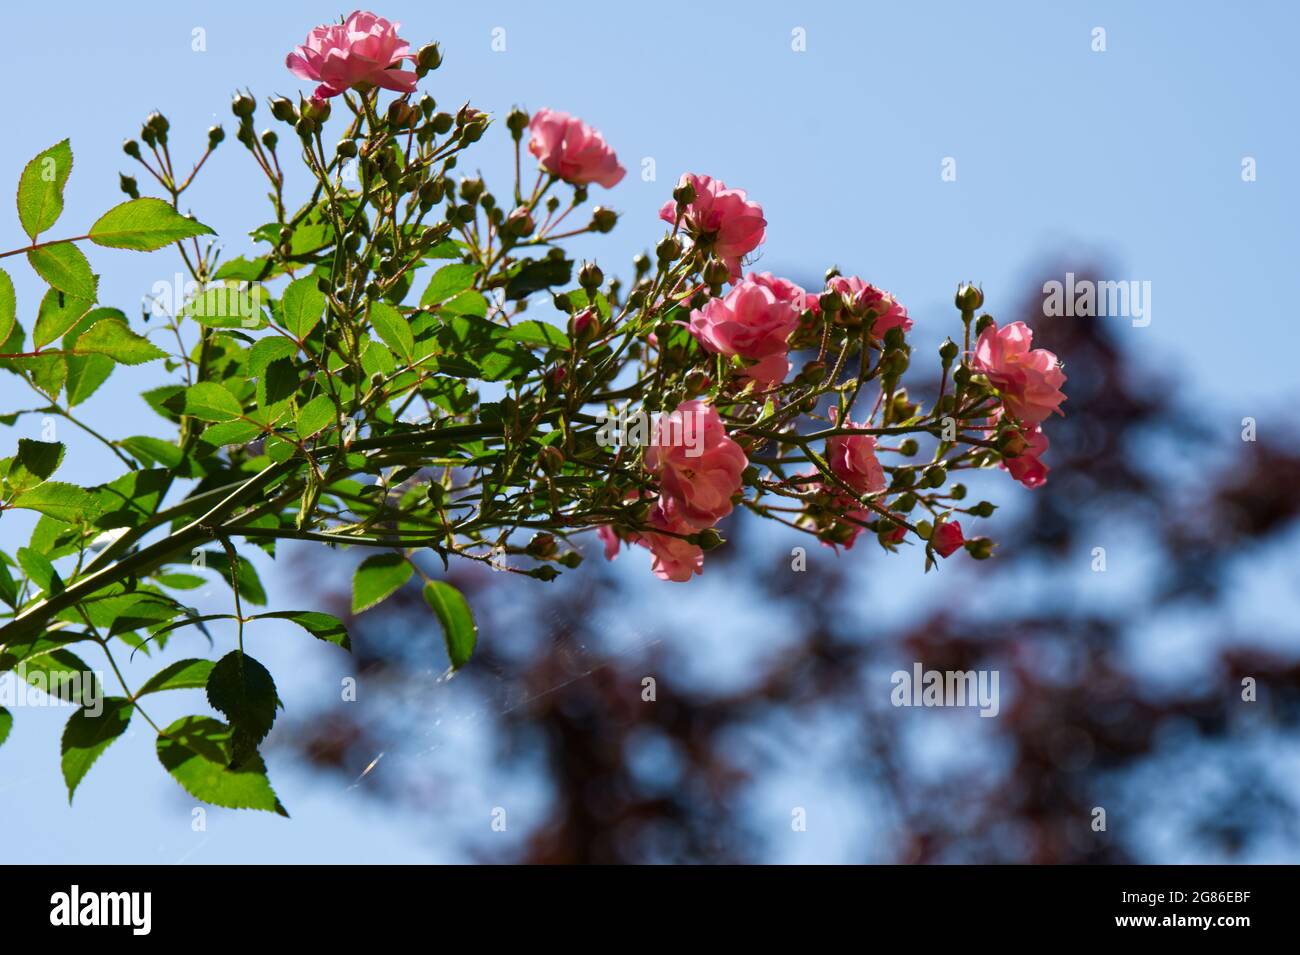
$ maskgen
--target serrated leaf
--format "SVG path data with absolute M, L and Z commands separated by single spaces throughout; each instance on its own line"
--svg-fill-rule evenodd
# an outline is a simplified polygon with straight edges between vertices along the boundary
M 401 555 L 396 553 L 384 553 L 369 557 L 360 564 L 354 574 L 353 587 L 352 613 L 360 613 L 382 602 L 410 579 L 414 572 L 412 565 Z
M 63 209 L 63 193 L 73 162 L 69 141 L 65 139 L 40 153 L 27 164 L 20 177 L 17 195 L 17 206 L 21 225 L 32 241 L 56 222 Z
M 414 337 L 407 319 L 395 308 L 383 302 L 375 301 L 370 303 L 369 314 L 371 325 L 382 341 L 391 349 L 409 362 L 413 361 L 414 349 Z
M 212 667 L 206 687 L 208 702 L 225 716 L 233 728 L 247 735 L 254 745 L 261 742 L 270 731 L 274 723 L 279 702 L 273 678 L 264 666 L 243 651 L 235 650 L 223 657 Z
M 323 315 L 326 305 L 326 297 L 318 288 L 314 277 L 309 276 L 295 280 L 286 287 L 280 305 L 281 319 L 285 329 L 301 341 L 307 337 Z
M 184 390 L 184 413 L 207 421 L 216 422 L 233 420 L 241 417 L 242 411 L 240 403 L 229 390 L 214 382 L 200 382 Z
M 260 755 L 252 754 L 237 766 L 230 766 L 233 750 L 233 729 L 210 717 L 188 716 L 175 721 L 159 735 L 156 746 L 160 762 L 185 790 L 195 797 L 209 803 L 230 808 L 250 808 L 274 812 L 287 817 L 287 812 L 277 798 L 267 778 L 265 765 Z
M 522 261 L 507 279 L 505 295 L 508 300 L 519 300 L 545 288 L 569 283 L 572 276 L 572 262 L 566 259 L 553 259 L 548 256 L 542 259 Z
M 94 763 L 109 745 L 124 733 L 128 727 L 134 707 L 128 699 L 110 696 L 102 701 L 102 709 L 98 715 L 91 715 L 90 710 L 83 709 L 73 713 L 66 725 L 62 738 L 61 765 L 68 792 L 70 804 L 78 785 Z
M 94 303 L 89 299 L 76 297 L 52 288 L 47 291 L 40 304 L 36 321 L 33 330 L 33 346 L 38 349 L 43 347 L 71 330 L 83 316 L 87 315 Z
M 66 402 L 70 408 L 75 407 L 89 399 L 111 375 L 115 367 L 113 360 L 103 355 L 94 354 L 85 356 L 69 355 L 65 357 L 66 376 L 65 383 Z
M 334 644 L 350 652 L 351 648 L 350 638 L 344 625 L 337 617 L 325 613 L 310 611 L 283 611 L 257 615 L 256 619 L 284 619 L 293 622 L 320 640 Z
M 19 547 L 16 553 L 18 565 L 28 579 L 44 592 L 50 593 L 63 589 L 63 584 L 52 563 L 43 553 L 28 547 Z
M 333 400 L 328 395 L 318 395 L 300 409 L 297 419 L 297 428 L 299 436 L 304 439 L 312 436 L 334 422 L 338 410 Z
M 92 271 L 88 260 L 78 247 L 71 242 L 61 242 L 28 251 L 27 258 L 33 269 L 52 287 L 72 296 L 94 302 L 97 298 L 98 277 Z
M 48 481 L 19 495 L 12 502 L 12 507 L 34 510 L 60 520 L 71 523 L 81 520 L 92 521 L 98 514 L 96 499 L 87 491 L 75 485 L 53 481 Z
M 444 266 L 435 272 L 420 299 L 420 306 L 426 307 L 440 304 L 467 290 L 472 286 L 478 267 L 473 264 L 456 263 Z
M 16 296 L 12 281 L 8 273 L 0 268 L 0 351 L 10 351 L 5 345 L 16 325 Z
M 506 336 L 511 340 L 533 347 L 549 347 L 567 349 L 571 347 L 570 340 L 563 330 L 546 322 L 535 320 L 527 320 L 516 324 L 507 331 Z
M 436 615 L 443 630 L 448 656 L 454 669 L 458 669 L 470 659 L 476 644 L 477 630 L 470 607 L 461 592 L 451 585 L 441 581 L 431 581 L 425 584 L 423 594 L 426 601 Z
M 263 328 L 266 324 L 263 308 L 265 296 L 261 286 L 241 287 L 239 283 L 214 283 L 200 291 L 186 303 L 181 313 L 205 326 L 217 328 L 238 328 L 252 330 Z
M 70 349 L 77 355 L 105 356 L 120 364 L 135 365 L 166 357 L 166 353 L 147 339 L 131 331 L 125 322 L 106 317 L 97 321 L 78 336 Z M 86 320 L 94 319 L 94 312 Z
M 206 234 L 213 234 L 213 230 L 203 224 L 182 215 L 161 199 L 153 198 L 139 198 L 122 203 L 105 213 L 91 228 L 89 234 L 91 241 L 106 247 L 142 251 L 153 251 L 180 240 Z
M 80 706 L 89 705 L 102 698 L 102 694 L 98 678 L 79 657 L 67 650 L 60 649 L 46 654 L 24 659 L 18 668 L 22 676 L 29 684 L 55 698 Z
M 183 659 L 175 662 L 161 670 L 148 680 L 136 693 L 137 698 L 151 693 L 182 689 L 203 689 L 207 687 L 209 676 L 214 666 L 213 661 L 202 659 Z
M 18 440 L 18 451 L 13 460 L 7 479 L 9 485 L 14 491 L 21 492 L 33 488 L 43 483 L 53 475 L 63 460 L 65 449 L 61 442 L 47 442 L 24 438 Z

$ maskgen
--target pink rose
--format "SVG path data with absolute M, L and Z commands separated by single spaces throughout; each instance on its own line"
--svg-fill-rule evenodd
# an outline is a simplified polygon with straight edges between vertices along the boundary
M 417 77 L 415 71 L 401 69 L 402 60 L 415 60 L 407 44 L 396 35 L 400 25 L 368 12 L 356 11 L 343 23 L 318 26 L 309 33 L 305 42 L 286 57 L 286 65 L 292 73 L 302 79 L 320 83 L 313 95 L 322 99 L 338 95 L 353 87 L 377 86 L 403 93 L 411 93 L 416 89 Z
M 931 542 L 935 550 L 941 557 L 946 558 L 963 546 L 965 542 L 960 523 L 955 521 L 950 522 L 942 521 L 934 526 L 931 538 Z
M 822 539 L 821 544 L 836 550 L 840 544 L 847 550 L 851 550 L 859 535 L 866 529 L 863 524 L 873 518 L 874 514 L 860 503 L 842 492 L 838 487 L 822 484 L 819 489 L 828 496 L 838 516 L 830 533 L 834 541 Z
M 542 108 L 534 114 L 529 125 L 530 137 L 528 149 L 546 171 L 571 184 L 584 185 L 595 182 L 606 188 L 611 188 L 623 179 L 626 171 L 618 162 L 615 152 L 606 142 L 602 135 L 582 121 L 563 112 Z
M 876 493 L 884 490 L 886 485 L 884 471 L 876 456 L 876 438 L 871 435 L 861 434 L 857 435 L 836 435 L 827 439 L 827 460 L 834 474 L 859 493 Z M 846 428 L 859 428 L 864 426 L 846 419 L 842 426 Z M 837 409 L 831 408 L 832 423 L 837 421 Z
M 828 290 L 837 293 L 843 297 L 847 306 L 865 320 L 871 320 L 872 336 L 877 339 L 883 338 L 884 334 L 895 327 L 901 328 L 905 333 L 911 330 L 912 324 L 906 309 L 888 292 L 881 290 L 857 277 L 837 275 L 828 282 Z
M 723 182 L 707 176 L 687 173 L 682 176 L 679 184 L 690 183 L 695 189 L 695 198 L 686 208 L 683 220 L 692 239 L 701 247 L 709 248 L 729 267 L 733 281 L 740 275 L 741 259 L 763 242 L 766 223 L 761 206 L 748 200 L 744 190 L 728 188 Z M 661 208 L 660 217 L 671 225 L 677 221 L 677 203 L 671 199 Z
M 671 414 L 663 415 L 655 422 L 651 444 L 645 455 L 646 466 L 660 481 L 662 509 L 669 520 L 683 522 L 699 529 L 711 527 L 733 510 L 732 497 L 741 489 L 743 473 L 749 461 L 738 444 L 729 438 L 716 409 L 701 399 L 681 403 Z
M 1032 332 L 1024 322 L 1015 322 L 1001 329 L 992 323 L 979 336 L 972 359 L 972 367 L 987 376 L 991 384 L 1000 392 L 1005 407 L 1014 416 L 1027 425 L 1039 425 L 1054 412 L 1061 414 L 1059 406 L 1067 398 L 1059 389 L 1066 379 L 1056 355 L 1045 349 L 1031 349 Z
M 801 287 L 789 280 L 775 276 L 771 273 L 751 273 L 744 279 L 769 289 L 778 301 L 787 303 L 799 313 L 810 309 L 816 312 L 818 308 L 817 296 L 811 296 Z
M 651 569 L 656 576 L 663 580 L 678 582 L 688 582 L 694 574 L 702 574 L 704 555 L 702 548 L 679 537 L 648 531 L 636 537 L 635 542 L 651 551 L 652 557 Z M 679 534 L 692 534 L 697 529 L 684 520 L 669 516 L 661 503 L 651 510 L 648 521 L 651 526 Z
M 597 535 L 603 543 L 604 549 L 604 555 L 606 559 L 612 561 L 618 554 L 621 546 L 621 542 L 611 525 L 601 525 L 597 531 Z
M 736 286 L 723 298 L 710 300 L 703 308 L 692 311 L 689 328 L 704 349 L 713 353 L 746 358 L 758 363 L 745 368 L 747 375 L 765 386 L 779 384 L 790 371 L 787 339 L 798 324 L 800 312 L 789 300 L 783 300 L 768 286 L 750 276 Z
M 703 559 L 702 548 L 672 534 L 692 535 L 697 529 L 679 518 L 670 517 L 660 502 L 654 506 L 648 515 L 647 522 L 651 527 L 674 533 L 656 533 L 651 530 L 641 533 L 632 533 L 627 536 L 627 543 L 647 548 L 652 554 L 652 571 L 661 579 L 686 583 L 693 575 L 702 573 Z M 612 560 L 618 555 L 622 541 L 611 525 L 601 525 L 596 532 L 604 545 L 604 553 L 607 560 Z

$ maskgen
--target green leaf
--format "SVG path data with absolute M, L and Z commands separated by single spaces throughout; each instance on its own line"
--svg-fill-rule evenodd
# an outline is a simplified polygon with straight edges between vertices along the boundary
M 527 320 L 516 324 L 507 331 L 507 337 L 511 340 L 532 347 L 550 347 L 566 349 L 571 348 L 571 343 L 564 331 L 555 326 L 545 322 L 536 320 Z
M 285 328 L 300 341 L 306 338 L 321 318 L 326 306 L 326 297 L 317 286 L 317 281 L 312 275 L 295 280 L 286 287 L 280 305 L 281 319 Z
M 369 316 L 372 325 L 382 341 L 390 348 L 409 362 L 413 361 L 414 351 L 414 337 L 407 319 L 395 308 L 383 302 L 375 301 L 370 303 Z
M 147 694 L 169 690 L 186 689 L 202 689 L 207 687 L 209 675 L 214 667 L 213 661 L 202 659 L 185 659 L 174 662 L 150 678 L 136 693 L 137 698 Z
M 200 291 L 184 305 L 181 313 L 208 327 L 225 328 L 260 329 L 266 325 L 263 307 L 265 296 L 262 286 L 240 287 L 240 283 L 226 282 L 212 284 Z
M 171 486 L 171 473 L 165 468 L 147 468 L 129 471 L 112 481 L 94 489 L 99 511 L 95 523 L 98 528 L 136 527 L 153 516 L 163 496 Z
M 565 285 L 571 281 L 573 263 L 565 258 L 553 259 L 549 257 L 536 260 L 525 260 L 516 267 L 507 281 L 505 294 L 508 300 L 522 299 L 542 289 L 557 285 Z
M 56 222 L 63 209 L 63 191 L 72 167 L 74 159 L 67 139 L 40 153 L 29 162 L 21 174 L 17 195 L 17 206 L 21 225 L 32 241 Z
M 325 613 L 310 611 L 283 611 L 257 615 L 254 619 L 283 619 L 291 621 L 304 629 L 317 638 L 336 645 L 350 652 L 351 648 L 350 638 L 342 622 L 336 617 Z
M 124 321 L 104 317 L 108 320 L 98 320 L 76 338 L 71 349 L 76 355 L 106 356 L 116 362 L 128 365 L 136 365 L 166 357 L 166 353 L 144 337 L 132 332 Z M 87 322 L 92 321 L 97 312 L 115 312 L 109 309 L 98 309 L 87 317 Z
M 159 465 L 169 469 L 179 469 L 183 455 L 182 450 L 170 441 L 151 436 L 138 435 L 120 440 L 118 444 L 142 464 L 148 467 Z
M 477 265 L 456 263 L 444 266 L 435 273 L 420 300 L 421 307 L 437 305 L 465 291 L 471 287 L 478 269 Z
M 274 724 L 279 701 L 272 676 L 261 663 L 239 649 L 235 650 L 220 659 L 211 670 L 206 687 L 208 702 L 226 717 L 237 733 L 246 734 L 254 747 L 264 739 Z
M 21 437 L 18 442 L 18 451 L 11 465 L 7 480 L 11 488 L 19 492 L 31 489 L 41 484 L 50 478 L 62 462 L 65 449 L 61 442 L 45 442 Z
M 13 284 L 11 278 L 4 270 L 0 268 L 0 351 L 10 350 L 2 345 L 7 341 L 16 324 L 16 298 Z
M 264 607 L 267 602 L 267 595 L 254 567 L 244 555 L 237 555 L 235 579 L 238 584 L 241 598 L 244 602 Z M 204 551 L 204 560 L 207 567 L 220 573 L 224 581 L 229 585 L 231 580 L 230 563 L 225 551 Z
M 234 420 L 241 417 L 242 409 L 239 402 L 229 390 L 214 382 L 201 382 L 185 389 L 184 406 L 185 413 L 203 420 L 215 422 Z
M 359 613 L 376 605 L 388 597 L 410 579 L 414 572 L 412 565 L 399 553 L 382 553 L 368 558 L 362 562 L 354 573 L 353 586 L 352 613 Z
M 201 716 L 187 716 L 175 721 L 159 735 L 156 746 L 160 762 L 185 790 L 195 797 L 212 804 L 230 808 L 249 808 L 271 811 L 287 817 L 287 812 L 277 798 L 267 778 L 265 764 L 255 752 L 236 766 L 230 765 L 233 754 L 233 729 L 215 719 Z
M 40 512 L 56 519 L 72 523 L 82 520 L 92 520 L 99 514 L 96 499 L 85 490 L 75 485 L 54 481 L 48 481 L 17 496 L 11 506 Z
M 16 553 L 19 566 L 31 582 L 35 584 L 44 592 L 49 593 L 63 589 L 63 583 L 49 559 L 41 552 L 25 547 L 19 547 Z
M 76 298 L 87 299 L 93 303 L 97 298 L 98 277 L 93 273 L 86 257 L 76 245 L 69 241 L 30 250 L 27 254 L 28 260 L 32 267 L 50 286 Z
M 85 706 L 101 699 L 102 694 L 98 678 L 79 657 L 67 650 L 60 649 L 44 655 L 24 659 L 20 666 L 21 674 L 28 683 L 53 697 L 80 706 Z
M 69 295 L 51 287 L 42 299 L 33 331 L 33 346 L 38 349 L 43 347 L 68 332 L 82 317 L 86 315 L 94 304 L 92 300 Z
M 496 381 L 523 375 L 538 367 L 540 363 L 525 346 L 507 337 L 507 329 L 481 318 L 467 315 L 448 316 L 435 335 L 441 353 L 472 361 L 477 365 L 479 374 L 484 380 Z
M 10 733 L 13 723 L 13 715 L 5 708 L 0 705 L 0 744 L 4 743 Z
M 297 428 L 299 436 L 304 439 L 309 438 L 330 424 L 334 423 L 337 411 L 334 401 L 327 395 L 319 395 L 304 406 L 299 412 L 297 420 Z
M 130 700 L 118 697 L 110 697 L 102 700 L 102 709 L 98 715 L 92 715 L 88 709 L 79 710 L 69 718 L 62 737 L 62 771 L 68 790 L 70 804 L 77 787 L 96 760 L 112 742 L 122 735 L 128 727 L 134 707 Z
M 486 317 L 487 311 L 487 300 L 479 293 L 475 291 L 466 291 L 441 305 L 441 310 L 447 314 L 471 316 L 482 319 Z
M 424 586 L 423 594 L 426 601 L 436 614 L 443 630 L 448 655 L 453 669 L 458 669 L 469 661 L 476 644 L 477 628 L 468 603 L 458 589 L 442 581 L 430 581 Z
M 67 374 L 65 382 L 66 400 L 69 407 L 74 407 L 89 399 L 111 375 L 115 367 L 113 360 L 103 355 L 94 354 L 85 356 L 69 355 L 65 358 Z
M 213 230 L 203 224 L 182 215 L 161 199 L 153 198 L 141 198 L 124 202 L 105 213 L 90 229 L 89 238 L 96 244 L 107 247 L 141 251 L 153 251 L 180 240 L 206 234 L 213 234 Z

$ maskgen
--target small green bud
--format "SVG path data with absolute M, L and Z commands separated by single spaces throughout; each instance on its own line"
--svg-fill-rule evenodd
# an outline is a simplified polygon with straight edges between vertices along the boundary
M 528 127 L 530 119 L 529 114 L 523 110 L 515 107 L 507 114 L 506 124 L 514 140 L 519 141 L 522 137 L 523 131 Z
M 231 108 L 234 115 L 241 118 L 249 117 L 254 113 L 256 106 L 256 101 L 250 96 L 241 93 L 235 95 L 232 101 Z
M 273 152 L 278 144 L 278 137 L 273 130 L 267 129 L 262 132 L 260 139 L 264 146 L 269 150 Z
M 907 438 L 899 445 L 899 453 L 904 456 L 909 457 L 916 455 L 919 449 L 918 442 L 912 438 Z
M 657 256 L 660 261 L 667 262 L 671 262 L 676 260 L 682 255 L 682 247 L 680 241 L 673 237 L 669 236 L 660 241 L 656 247 Z
M 225 136 L 223 128 L 219 125 L 214 125 L 209 128 L 208 133 L 208 141 L 209 149 L 214 149 L 224 140 Z
M 593 211 L 591 223 L 592 230 L 599 233 L 609 233 L 614 229 L 618 218 L 617 213 L 610 209 L 598 206 Z
M 583 265 L 579 272 L 578 278 L 580 286 L 590 293 L 601 286 L 604 280 L 603 272 L 593 261 Z
M 123 142 L 123 151 L 129 156 L 133 158 L 139 159 L 141 155 L 139 145 L 135 140 L 128 139 Z
M 968 283 L 964 283 L 959 286 L 954 299 L 956 307 L 963 312 L 973 312 L 982 306 L 984 299 L 982 289 Z
M 277 96 L 270 99 L 270 107 L 273 117 L 281 121 L 291 123 L 296 122 L 297 116 L 297 111 L 293 103 L 288 98 L 281 96 Z
M 438 69 L 443 59 L 438 43 L 431 43 L 421 48 L 416 54 L 416 71 L 418 76 L 422 77 L 431 71 Z
M 120 185 L 121 191 L 133 199 L 139 198 L 139 194 L 137 181 L 133 178 L 124 174 L 120 174 Z
M 984 518 L 991 517 L 996 508 L 990 501 L 981 501 L 971 508 L 971 514 L 977 517 Z

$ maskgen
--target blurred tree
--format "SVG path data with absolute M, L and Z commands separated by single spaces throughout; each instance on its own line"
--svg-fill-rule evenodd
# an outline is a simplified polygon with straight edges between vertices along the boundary
M 567 863 L 764 861 L 775 856 L 746 800 L 755 787 L 782 773 L 784 744 L 831 721 L 844 744 L 834 760 L 875 836 L 857 852 L 861 861 L 1065 863 L 1300 859 L 1300 782 L 1267 756 L 1300 719 L 1300 659 L 1268 649 L 1297 636 L 1295 623 L 1273 617 L 1277 633 L 1233 633 L 1231 570 L 1276 560 L 1268 545 L 1292 531 L 1300 506 L 1300 444 L 1275 435 L 1240 443 L 1235 420 L 1211 420 L 1122 353 L 1107 319 L 1045 319 L 1036 293 L 1021 310 L 1039 343 L 1065 359 L 1070 383 L 1066 417 L 1050 423 L 1050 482 L 998 517 L 997 574 L 969 560 L 960 572 L 971 582 L 923 619 L 890 629 L 863 626 L 860 566 L 875 559 L 867 543 L 810 573 L 792 574 L 785 550 L 743 542 L 760 531 L 753 520 L 731 519 L 732 546 L 711 554 L 710 573 L 758 575 L 771 617 L 801 622 L 795 638 L 755 661 L 740 684 L 674 680 L 648 705 L 642 699 L 645 675 L 679 673 L 691 651 L 692 636 L 650 619 L 632 652 L 610 640 L 602 622 L 630 596 L 611 571 L 570 576 L 545 587 L 510 575 L 453 568 L 454 580 L 481 610 L 480 654 L 463 674 L 492 734 L 495 762 L 546 793 L 545 819 L 503 850 L 468 836 L 464 852 L 488 860 Z M 446 687 L 431 685 L 432 624 L 418 593 L 408 592 L 351 622 L 359 679 L 379 705 L 334 707 L 298 719 L 272 738 L 325 771 L 357 777 L 396 741 L 428 736 L 428 701 Z M 998 718 L 929 723 L 975 756 L 938 765 L 917 756 L 916 723 L 886 704 L 878 688 L 899 660 L 923 661 L 927 669 L 1000 669 L 1004 703 Z M 1179 626 L 1189 615 L 1225 629 L 1197 670 L 1208 677 L 1153 681 L 1133 664 L 1132 646 L 1157 626 Z M 1078 560 L 1118 527 L 1145 547 L 1141 570 L 1131 571 L 1141 609 L 1094 605 L 1079 585 Z M 432 758 L 437 742 L 403 765 L 376 768 L 364 784 L 375 798 L 446 810 L 445 786 L 470 767 Z M 1035 599 L 972 609 L 994 577 L 1034 581 Z M 1242 679 L 1257 680 L 1258 702 L 1242 701 Z M 670 600 L 677 591 L 647 575 L 646 585 Z M 1093 831 L 1094 808 L 1106 809 L 1107 832 Z M 347 593 L 333 600 L 346 613 Z

